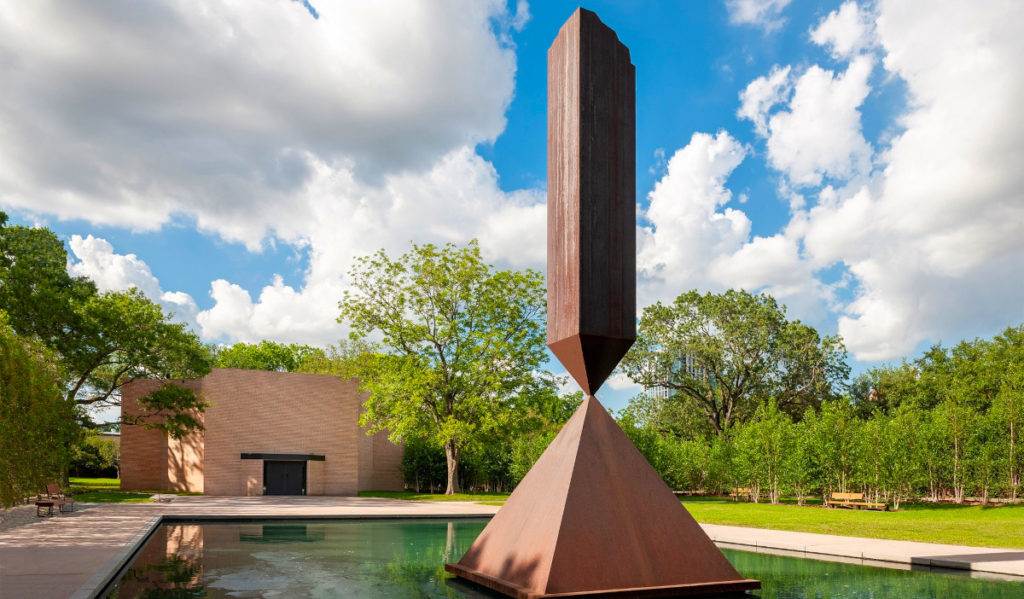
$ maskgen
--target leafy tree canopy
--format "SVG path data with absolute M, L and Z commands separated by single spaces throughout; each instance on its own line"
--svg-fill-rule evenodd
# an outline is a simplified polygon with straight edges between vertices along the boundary
M 989 409 L 1000 395 L 1024 387 L 1024 325 L 1009 327 L 991 339 L 964 340 L 949 348 L 937 344 L 928 349 L 921 357 L 911 361 L 905 360 L 898 364 L 881 366 L 868 370 L 855 384 L 860 400 L 866 399 L 874 408 L 888 410 L 907 403 L 923 409 L 932 409 L 945 400 L 965 401 L 974 409 L 985 411 Z
M 0 308 L 8 313 L 11 328 L 18 334 L 38 341 L 50 351 L 61 372 L 61 384 L 67 399 L 81 406 L 119 406 L 121 385 L 139 377 L 176 378 L 201 376 L 209 371 L 212 360 L 209 351 L 185 325 L 173 322 L 171 316 L 133 287 L 127 291 L 98 293 L 93 282 L 81 277 L 71 277 L 66 271 L 67 255 L 63 245 L 53 232 L 46 229 L 6 225 L 6 216 L 0 213 Z M 167 413 L 175 415 L 196 409 L 198 398 L 182 398 L 181 405 L 163 405 Z M 85 411 L 79 411 L 79 417 L 84 419 Z
M 299 371 L 304 361 L 315 358 L 325 357 L 325 352 L 321 349 L 306 345 L 292 344 L 285 344 L 264 340 L 255 344 L 239 343 L 215 350 L 215 357 L 214 366 L 222 368 L 231 368 L 293 372 Z
M 667 388 L 675 400 L 693 403 L 699 408 L 716 435 L 725 432 L 735 420 L 748 418 L 760 402 L 770 397 L 776 400 L 778 408 L 792 415 L 800 415 L 806 407 L 837 396 L 849 373 L 845 348 L 837 336 L 820 336 L 814 328 L 800 322 L 786 320 L 784 309 L 770 296 L 730 290 L 720 294 L 690 292 L 682 294 L 670 305 L 659 303 L 646 307 L 639 324 L 637 341 L 623 360 L 622 369 L 636 382 L 647 388 Z
M 381 351 L 380 345 L 365 339 L 341 339 L 338 344 L 329 346 L 324 350 L 320 350 L 304 357 L 297 370 L 301 372 L 320 374 L 327 374 L 347 379 L 360 376 L 372 361 L 377 358 Z
M 350 273 L 352 288 L 340 302 L 340 321 L 350 324 L 352 340 L 365 340 L 371 335 L 380 335 L 383 352 L 368 356 L 360 369 L 363 388 L 372 392 L 360 421 L 373 432 L 388 430 L 394 439 L 416 438 L 432 440 L 445 448 L 448 471 L 447 494 L 458 492 L 457 466 L 461 453 L 522 416 L 516 408 L 537 389 L 538 369 L 544 358 L 544 292 L 541 274 L 534 271 L 500 271 L 485 263 L 475 240 L 466 247 L 418 245 L 394 260 L 381 251 L 358 261 Z
M 67 256 L 62 242 L 48 229 L 5 225 L 7 217 L 0 211 L 0 307 L 7 312 L 10 326 L 20 335 L 38 339 L 53 351 L 64 354 L 83 342 L 77 332 L 81 327 L 81 316 L 75 307 L 97 294 L 93 282 L 84 277 L 71 277 L 67 271 Z

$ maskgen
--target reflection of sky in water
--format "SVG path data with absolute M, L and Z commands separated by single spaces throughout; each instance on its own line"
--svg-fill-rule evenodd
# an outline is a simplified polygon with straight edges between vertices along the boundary
M 355 521 L 337 521 L 167 525 L 156 532 L 110 597 L 155 599 L 175 597 L 216 598 L 275 598 L 487 599 L 500 596 L 447 577 L 442 564 L 459 559 L 485 525 L 485 521 Z M 768 599 L 806 599 L 815 598 L 858 599 L 897 597 L 901 599 L 979 598 L 994 599 L 1019 599 L 1024 596 L 1024 582 L 1004 582 L 933 573 L 876 568 L 730 550 L 724 552 L 744 577 L 760 579 L 764 589 L 751 595 Z

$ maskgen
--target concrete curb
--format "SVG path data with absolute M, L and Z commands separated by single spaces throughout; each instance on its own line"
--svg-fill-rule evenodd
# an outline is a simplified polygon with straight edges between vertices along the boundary
M 749 548 L 826 561 L 843 561 L 881 567 L 907 566 L 903 569 L 926 569 L 955 570 L 997 576 L 1004 579 L 1024 581 L 1024 550 L 998 549 L 830 535 L 703 524 L 704 529 L 716 544 L 724 544 L 738 549 Z

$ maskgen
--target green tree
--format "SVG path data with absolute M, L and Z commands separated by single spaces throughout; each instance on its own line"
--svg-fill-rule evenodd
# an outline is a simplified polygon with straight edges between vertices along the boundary
M 0 506 L 8 507 L 37 492 L 48 482 L 64 480 L 71 460 L 71 449 L 81 432 L 74 419 L 75 406 L 60 389 L 61 374 L 55 365 L 51 353 L 39 343 L 17 336 L 6 321 L 6 315 L 0 309 Z
M 1000 475 L 1000 467 L 1003 457 L 1002 452 L 1005 447 L 1000 438 L 1001 434 L 998 419 L 993 412 L 976 415 L 970 433 L 969 445 L 970 451 L 966 456 L 968 467 L 969 484 L 977 496 L 981 497 L 983 503 L 988 503 L 990 495 L 999 491 L 1004 486 L 1005 481 Z
M 1024 325 L 1008 328 L 993 340 L 993 359 L 999 372 L 999 388 L 993 403 L 992 412 L 998 432 L 997 439 L 1003 442 L 1003 450 L 1001 456 L 1006 488 L 1011 499 L 1017 498 L 1024 473 L 1024 452 L 1021 447 L 1024 443 Z
M 300 370 L 306 362 L 321 358 L 327 358 L 324 350 L 306 345 L 294 344 L 285 344 L 264 340 L 256 344 L 238 343 L 215 350 L 214 366 L 221 368 L 231 368 L 274 371 L 295 372 Z
M 886 442 L 887 426 L 887 417 L 879 411 L 874 417 L 864 421 L 860 421 L 859 433 L 855 439 L 855 453 L 856 459 L 854 469 L 856 486 L 872 501 L 879 502 L 886 491 L 883 471 L 885 466 L 884 458 L 880 449 Z
M 350 273 L 352 286 L 340 303 L 340 321 L 348 323 L 356 340 L 380 333 L 386 353 L 369 359 L 361 371 L 361 386 L 371 392 L 360 421 L 373 432 L 387 430 L 395 441 L 407 438 L 431 438 L 445 449 L 448 475 L 446 494 L 458 492 L 458 463 L 463 452 L 493 435 L 518 416 L 510 409 L 516 396 L 533 386 L 537 370 L 545 357 L 543 321 L 545 306 L 542 278 L 539 273 L 496 270 L 484 262 L 475 240 L 468 247 L 417 245 L 394 261 L 382 250 L 358 261 Z
M 118 440 L 104 437 L 95 430 L 88 430 L 73 448 L 71 464 L 72 474 L 76 476 L 107 476 L 110 470 L 114 471 L 115 478 L 119 478 L 120 454 L 120 445 Z
M 371 363 L 380 355 L 380 349 L 378 345 L 365 339 L 351 340 L 342 339 L 338 344 L 329 346 L 324 350 L 315 351 L 304 355 L 301 362 L 297 368 L 298 372 L 333 375 L 345 379 L 357 377 L 367 364 Z
M 788 321 L 782 308 L 768 295 L 756 295 L 743 291 L 729 290 L 722 294 L 700 294 L 693 290 L 680 296 L 670 305 L 656 304 L 645 308 L 639 326 L 637 341 L 623 360 L 622 367 L 631 379 L 647 388 L 672 389 L 673 397 L 692 402 L 699 407 L 716 434 L 724 433 L 735 419 L 748 419 L 763 398 L 774 397 L 783 411 L 798 416 L 805 408 L 834 397 L 848 376 L 849 368 L 845 362 L 846 351 L 838 337 L 821 337 L 813 328 L 798 321 Z
M 556 387 L 547 389 L 535 394 L 524 412 L 528 417 L 520 419 L 520 428 L 507 431 L 498 447 L 511 453 L 511 460 L 509 466 L 510 486 L 515 487 L 526 474 L 583 401 L 582 390 L 559 396 Z M 549 384 L 559 383 L 557 379 L 551 378 Z
M 200 376 L 209 372 L 211 357 L 198 338 L 135 288 L 122 292 L 97 293 L 94 283 L 86 279 L 70 277 L 66 272 L 67 254 L 60 240 L 49 229 L 5 226 L 6 216 L 0 213 L 0 308 L 8 312 L 10 327 L 19 335 L 38 340 L 49 349 L 63 376 L 61 383 L 68 399 L 83 407 L 94 408 L 119 405 L 121 386 L 138 377 L 178 378 Z M 175 415 L 194 409 L 202 403 L 179 393 L 180 405 L 169 403 L 171 397 L 168 393 L 161 402 L 164 411 Z M 152 427 L 163 428 L 163 420 L 155 419 L 149 422 Z M 78 418 L 86 418 L 85 410 L 78 412 Z M 188 420 L 177 418 L 179 424 Z
M 962 503 L 968 482 L 968 457 L 975 439 L 974 429 L 977 425 L 978 414 L 961 398 L 955 395 L 936 406 L 933 412 L 934 426 L 941 444 L 941 450 L 945 457 L 944 463 L 947 482 L 951 485 L 955 503 Z
M 794 438 L 790 453 L 785 457 L 784 468 L 791 488 L 797 499 L 798 505 L 804 505 L 807 498 L 815 487 L 819 486 L 820 472 L 817 459 L 818 451 L 814 444 L 811 429 L 815 419 L 805 418 L 799 422 L 794 424 Z M 812 413 L 814 408 L 808 408 Z
M 919 458 L 923 441 L 922 436 L 922 425 L 925 419 L 923 414 L 911 404 L 904 404 L 891 411 L 885 418 L 883 431 L 879 446 L 874 449 L 880 455 L 882 467 L 882 487 L 887 494 L 887 499 L 892 501 L 894 509 L 898 510 L 902 501 L 910 498 L 921 479 L 921 464 Z
M 767 492 L 771 504 L 778 504 L 784 486 L 788 481 L 786 469 L 788 456 L 793 453 L 795 442 L 795 430 L 791 417 L 779 410 L 774 400 L 769 400 L 758 407 L 752 419 L 740 426 L 736 436 L 738 449 L 746 471 L 753 497 L 756 503 L 761 492 Z
M 897 366 L 887 365 L 870 369 L 857 378 L 851 387 L 851 395 L 859 417 L 868 418 L 877 409 L 887 411 L 907 403 L 918 405 L 924 404 L 919 397 L 920 387 L 918 383 L 920 372 L 917 366 L 910 362 L 904 361 Z
M 0 211 L 0 308 L 7 312 L 9 325 L 17 334 L 27 338 L 37 339 L 54 352 L 63 354 L 80 345 L 81 315 L 77 307 L 96 295 L 96 288 L 93 282 L 84 277 L 71 277 L 67 271 L 67 256 L 62 242 L 48 229 L 6 225 L 7 215 Z
M 209 372 L 211 357 L 208 350 L 184 324 L 172 322 L 159 306 L 147 298 L 136 287 L 122 292 L 106 292 L 89 298 L 75 308 L 81 319 L 77 342 L 64 349 L 62 359 L 70 376 L 68 397 L 85 406 L 120 405 L 120 387 L 137 378 L 185 378 L 201 376 Z
M 805 416 L 807 433 L 813 446 L 817 448 L 815 469 L 820 473 L 820 482 L 826 495 L 835 492 L 848 492 L 856 474 L 859 444 L 857 440 L 859 435 L 861 422 L 854 415 L 852 406 L 843 400 L 824 402 L 819 414 L 810 409 Z

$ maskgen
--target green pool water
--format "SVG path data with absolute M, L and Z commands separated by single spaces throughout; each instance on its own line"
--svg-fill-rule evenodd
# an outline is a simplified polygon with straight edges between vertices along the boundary
M 158 599 L 275 597 L 282 598 L 379 598 L 384 599 L 491 598 L 500 596 L 449 577 L 443 570 L 443 563 L 457 561 L 486 524 L 485 520 L 337 520 L 329 521 L 270 521 L 263 523 L 166 524 L 158 529 L 105 596 L 109 597 Z M 762 580 L 763 588 L 751 596 L 785 599 L 820 598 L 866 599 L 871 598 L 962 598 L 1021 599 L 1024 595 L 1024 583 L 970 578 L 958 575 L 870 567 L 724 549 L 724 553 L 744 577 Z

